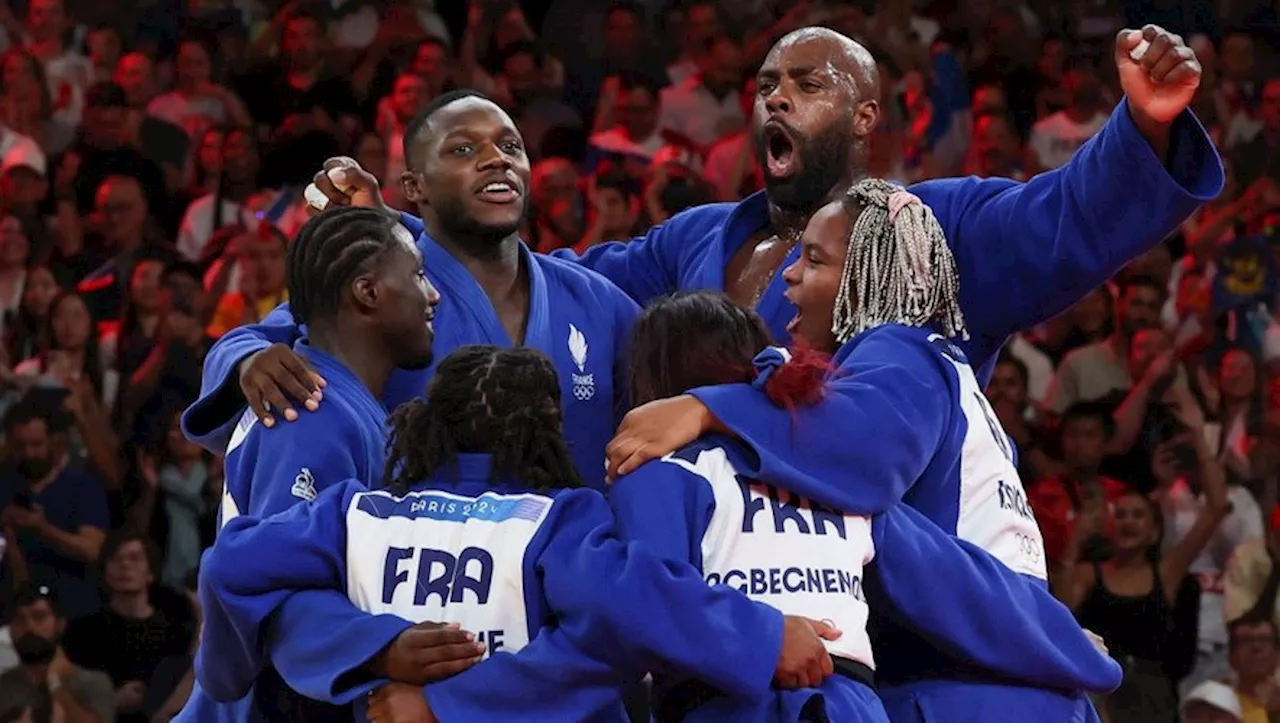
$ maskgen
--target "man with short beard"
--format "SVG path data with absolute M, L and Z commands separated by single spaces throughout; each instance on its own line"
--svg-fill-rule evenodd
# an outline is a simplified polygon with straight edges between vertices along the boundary
M 63 714 L 63 723 L 113 723 L 116 714 L 115 692 L 109 677 L 101 672 L 81 668 L 70 661 L 63 651 L 60 641 L 67 622 L 60 612 L 53 592 L 47 586 L 28 584 L 19 588 L 14 597 L 12 618 L 9 628 L 15 651 L 19 658 L 19 665 L 0 676 L 0 684 L 11 678 L 21 678 L 33 685 L 44 687 Z
M 100 603 L 92 568 L 96 562 L 109 524 L 107 501 L 100 480 L 72 465 L 66 451 L 67 417 L 57 406 L 63 398 L 46 390 L 33 389 L 5 413 L 4 429 L 13 467 L 0 474 L 0 503 L 6 505 L 0 513 L 0 526 L 13 530 L 6 556 L 20 554 L 28 571 L 28 580 L 48 586 L 57 593 L 64 614 L 71 619 L 96 612 Z

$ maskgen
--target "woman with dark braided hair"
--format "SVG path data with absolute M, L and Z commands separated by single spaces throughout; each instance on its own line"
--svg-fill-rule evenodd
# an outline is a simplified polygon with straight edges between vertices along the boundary
M 747 383 L 703 387 L 629 412 L 608 452 L 614 474 L 626 474 L 644 461 L 682 448 L 709 431 L 729 431 L 751 450 L 743 472 L 849 514 L 876 515 L 903 501 L 946 532 L 987 552 L 1030 585 L 1047 591 L 1043 542 L 1017 474 L 1013 447 L 986 401 L 971 365 L 955 341 L 967 338 L 953 256 L 934 213 L 910 192 L 881 180 L 867 178 L 815 214 L 804 231 L 800 258 L 783 273 L 797 314 L 788 327 L 793 336 L 833 356 L 837 369 L 819 403 L 784 411 Z M 1098 652 L 1072 618 L 1041 619 L 1020 643 L 1004 633 L 983 636 L 981 646 L 962 651 L 936 644 L 932 636 L 872 608 L 877 690 L 892 720 L 979 723 L 995 720 L 1056 722 L 1097 720 L 1085 692 L 1113 691 L 1122 678 L 1118 664 Z M 1004 603 L 1007 618 L 1025 624 L 1031 615 L 1012 598 Z M 984 601 L 956 598 L 948 604 L 967 615 Z M 952 571 L 930 564 L 938 578 Z
M 390 669 L 374 680 L 359 673 L 364 661 L 336 658 L 315 663 L 327 671 L 317 686 L 336 702 L 357 701 L 357 716 L 366 715 L 364 692 L 377 690 L 366 716 L 377 722 L 391 705 L 427 705 L 443 720 L 626 721 L 620 698 L 625 687 L 651 670 L 672 670 L 744 700 L 766 695 L 775 677 L 794 686 L 816 685 L 833 670 L 819 636 L 840 637 L 832 626 L 779 612 L 729 589 L 708 587 L 693 567 L 662 560 L 642 546 L 623 544 L 615 538 L 613 516 L 601 493 L 583 486 L 563 435 L 559 380 L 552 362 L 536 349 L 465 345 L 440 362 L 424 400 L 409 401 L 394 412 L 383 489 L 370 491 L 354 479 L 322 493 L 315 501 L 261 521 L 241 517 L 227 524 L 203 565 L 201 581 L 242 635 L 256 640 L 282 603 L 297 590 L 340 589 L 360 608 L 381 617 L 452 622 L 474 632 L 489 654 L 508 651 L 452 678 L 429 686 L 389 685 Z M 289 550 L 289 555 L 264 555 L 262 550 Z

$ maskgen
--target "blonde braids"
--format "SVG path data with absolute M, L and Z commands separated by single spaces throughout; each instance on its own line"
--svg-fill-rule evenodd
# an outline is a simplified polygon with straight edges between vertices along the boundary
M 857 334 L 874 327 L 893 323 L 916 327 L 931 326 L 946 337 L 969 338 L 958 300 L 958 276 L 954 259 L 942 229 L 931 209 L 901 187 L 879 179 L 864 179 L 850 189 L 845 199 L 851 213 L 858 213 L 854 222 L 833 315 L 833 332 L 838 342 L 842 344 Z

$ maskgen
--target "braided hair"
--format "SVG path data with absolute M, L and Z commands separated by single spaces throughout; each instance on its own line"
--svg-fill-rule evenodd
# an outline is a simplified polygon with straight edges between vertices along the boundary
M 341 289 L 369 266 L 370 261 L 399 244 L 394 232 L 398 220 L 383 212 L 369 208 L 351 207 L 330 207 L 306 222 L 299 231 L 287 254 L 286 267 L 286 280 L 292 313 L 299 324 L 311 324 L 318 320 L 336 315 L 341 299 Z
M 845 210 L 854 220 L 844 265 L 842 282 L 835 301 L 832 332 L 840 344 L 868 329 L 887 324 L 899 324 L 918 327 L 932 326 L 943 336 L 969 338 L 958 300 L 959 281 L 955 261 L 942 229 L 931 209 L 913 196 L 894 196 L 907 193 L 903 188 L 880 179 L 867 178 L 854 185 L 842 199 Z M 891 209 L 891 197 L 909 199 L 908 203 Z
M 383 484 L 395 494 L 405 495 L 413 484 L 428 479 L 446 469 L 462 453 L 482 453 L 492 455 L 491 482 L 510 478 L 538 490 L 583 487 L 562 431 L 560 385 L 554 365 L 546 355 L 532 348 L 503 348 L 479 344 L 460 347 L 439 362 L 425 399 L 416 399 L 398 407 L 391 416 L 391 432 Z

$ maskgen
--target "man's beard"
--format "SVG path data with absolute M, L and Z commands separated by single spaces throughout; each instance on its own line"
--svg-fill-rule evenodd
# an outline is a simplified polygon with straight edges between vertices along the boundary
M 33 633 L 29 632 L 13 641 L 14 651 L 22 664 L 30 666 L 48 665 L 56 655 L 58 647 L 57 641 L 41 637 Z
M 17 463 L 17 472 L 26 480 L 31 483 L 35 483 L 40 481 L 49 474 L 53 467 L 53 462 L 49 459 L 37 457 L 23 459 Z
M 842 182 L 848 174 L 850 156 L 854 139 L 844 128 L 833 125 L 806 139 L 793 131 L 788 134 L 794 145 L 793 153 L 799 157 L 801 166 L 799 174 L 783 179 L 771 178 L 767 166 L 767 142 L 762 132 L 755 133 L 757 157 L 761 161 L 766 191 L 769 201 L 780 208 L 811 214 L 827 202 L 836 186 Z
M 440 228 L 448 234 L 476 239 L 496 246 L 500 242 L 519 231 L 521 221 L 528 215 L 528 196 L 521 195 L 521 214 L 514 223 L 495 226 L 486 225 L 468 216 L 464 201 L 461 197 L 450 199 L 445 203 L 436 205 L 435 209 Z

